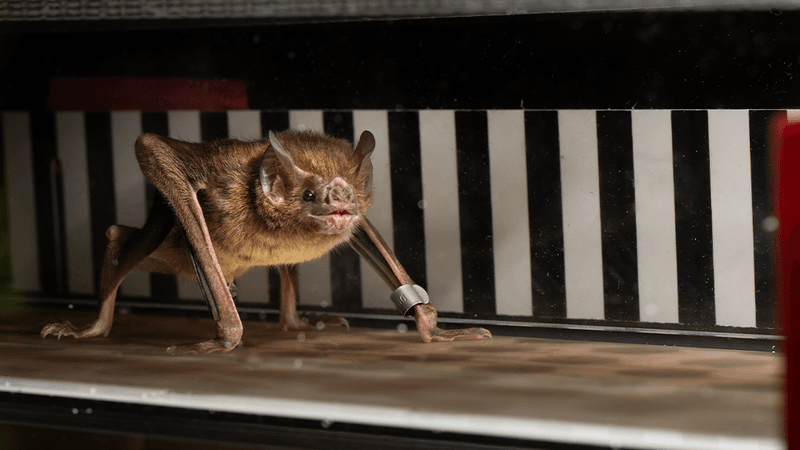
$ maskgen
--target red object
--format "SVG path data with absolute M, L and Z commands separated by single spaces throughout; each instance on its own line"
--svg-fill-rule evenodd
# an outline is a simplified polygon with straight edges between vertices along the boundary
M 247 95 L 245 82 L 241 80 L 220 80 L 173 78 L 90 78 L 70 79 L 62 78 L 53 80 L 49 105 L 54 110 L 102 111 L 123 110 L 163 111 L 179 109 L 212 110 L 248 109 Z
M 776 242 L 777 291 L 781 315 L 781 323 L 785 336 L 786 373 L 785 390 L 786 397 L 785 412 L 785 425 L 788 450 L 800 450 L 800 414 L 798 414 L 798 362 L 800 358 L 800 123 L 790 123 L 783 114 L 773 121 L 772 147 L 774 170 L 773 210 L 777 217 L 779 225 Z

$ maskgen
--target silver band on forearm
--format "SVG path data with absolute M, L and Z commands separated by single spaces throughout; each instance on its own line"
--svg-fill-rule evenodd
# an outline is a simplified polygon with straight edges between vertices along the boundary
M 401 313 L 406 317 L 413 307 L 418 304 L 429 304 L 429 297 L 426 291 L 418 285 L 405 284 L 399 287 L 392 293 L 390 298 Z

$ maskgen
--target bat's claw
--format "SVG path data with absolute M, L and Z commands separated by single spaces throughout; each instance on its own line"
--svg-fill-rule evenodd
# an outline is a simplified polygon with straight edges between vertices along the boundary
M 432 340 L 441 341 L 451 341 L 459 337 L 464 337 L 478 340 L 485 337 L 492 338 L 491 332 L 487 329 L 477 327 L 479 328 L 473 328 L 450 330 L 443 330 L 439 328 L 436 328 L 432 336 Z
M 40 334 L 42 338 L 52 335 L 59 339 L 64 336 L 71 336 L 77 339 L 99 336 L 108 334 L 103 328 L 103 327 L 96 323 L 83 327 L 76 327 L 68 321 L 62 321 L 64 322 L 52 323 L 44 326 L 41 331 Z
M 304 314 L 301 318 L 298 314 L 291 318 L 281 317 L 280 321 L 283 331 L 305 331 L 322 330 L 328 325 L 341 325 L 349 330 L 349 322 L 344 318 L 339 316 L 325 315 Z
M 241 343 L 234 344 L 229 341 L 218 339 L 214 339 L 190 345 L 174 345 L 167 348 L 167 353 L 170 355 L 177 356 L 195 354 L 206 354 L 219 352 L 226 353 L 237 347 Z
M 308 317 L 310 324 L 314 324 L 314 327 L 320 330 L 324 328 L 328 325 L 339 325 L 344 326 L 348 331 L 350 327 L 348 322 L 344 317 L 331 315 L 309 315 Z

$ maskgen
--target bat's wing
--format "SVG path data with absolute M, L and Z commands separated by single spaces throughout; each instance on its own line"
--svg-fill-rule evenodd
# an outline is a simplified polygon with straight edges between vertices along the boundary
M 403 315 L 413 315 L 420 335 L 425 342 L 429 342 L 433 340 L 442 341 L 449 341 L 461 336 L 479 339 L 492 336 L 488 330 L 481 328 L 474 328 L 454 330 L 443 330 L 437 327 L 437 312 L 430 304 L 427 292 L 421 287 L 415 284 L 377 230 L 365 216 L 361 221 L 361 228 L 349 243 L 351 247 L 369 263 L 378 274 L 393 290 L 391 300 Z
M 144 174 L 164 196 L 171 206 L 184 229 L 190 244 L 195 269 L 213 312 L 216 324 L 217 338 L 184 347 L 170 347 L 171 352 L 207 353 L 217 351 L 229 351 L 236 347 L 242 336 L 242 325 L 226 281 L 216 257 L 203 213 L 197 197 L 197 191 L 203 188 L 206 181 L 214 169 L 209 162 L 209 155 L 202 155 L 210 148 L 202 144 L 192 144 L 152 134 L 144 134 L 137 139 L 135 146 L 137 159 Z

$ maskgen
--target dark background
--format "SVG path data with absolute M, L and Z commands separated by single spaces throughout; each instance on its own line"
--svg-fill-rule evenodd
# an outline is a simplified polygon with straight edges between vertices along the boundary
M 251 109 L 519 109 L 648 109 L 703 109 L 712 108 L 781 109 L 800 106 L 793 93 L 800 87 L 798 55 L 800 12 L 663 12 L 565 13 L 531 15 L 290 24 L 257 24 L 246 20 L 221 22 L 206 21 L 30 22 L 4 23 L 0 30 L 0 109 L 38 109 L 46 106 L 51 80 L 56 77 L 155 76 L 242 79 L 247 83 Z

